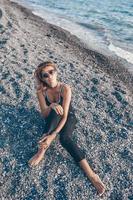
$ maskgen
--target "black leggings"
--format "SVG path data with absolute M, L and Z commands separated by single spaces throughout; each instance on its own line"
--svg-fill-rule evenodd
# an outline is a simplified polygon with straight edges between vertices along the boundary
M 81 160 L 85 158 L 85 154 L 84 153 L 72 139 L 72 133 L 74 129 L 77 122 L 76 116 L 70 113 L 69 112 L 67 120 L 64 126 L 58 134 L 60 135 L 60 142 L 62 145 L 70 154 L 74 159 L 76 162 L 80 162 Z M 46 123 L 45 132 L 49 134 L 53 131 L 54 131 L 62 117 L 56 113 L 54 109 L 52 109 L 49 115 L 46 119 Z

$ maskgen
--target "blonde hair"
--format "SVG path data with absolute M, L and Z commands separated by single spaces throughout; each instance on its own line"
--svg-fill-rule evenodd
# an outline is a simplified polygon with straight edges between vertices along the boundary
M 43 85 L 48 87 L 47 83 L 45 82 L 41 79 L 41 75 L 42 69 L 43 69 L 48 66 L 52 66 L 57 72 L 57 66 L 54 62 L 50 61 L 46 61 L 41 63 L 37 66 L 37 74 L 38 78 L 43 84 Z
M 55 63 L 51 61 L 47 61 L 40 63 L 37 68 L 44 68 L 48 66 L 52 66 L 55 70 L 56 68 L 57 67 Z

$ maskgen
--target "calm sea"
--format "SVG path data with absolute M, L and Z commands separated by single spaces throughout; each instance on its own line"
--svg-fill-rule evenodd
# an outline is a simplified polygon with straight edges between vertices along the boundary
M 50 23 L 54 24 L 63 28 L 69 31 L 77 36 L 90 48 L 102 52 L 106 53 L 113 52 L 119 56 L 126 59 L 129 63 L 133 63 L 133 0 L 94 0 L 50 0 L 12 0 L 32 9 L 34 14 L 38 15 L 45 19 Z

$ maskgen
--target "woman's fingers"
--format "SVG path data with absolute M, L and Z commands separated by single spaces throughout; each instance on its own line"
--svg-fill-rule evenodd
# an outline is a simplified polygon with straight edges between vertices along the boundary
M 52 109 L 53 108 L 56 112 L 58 114 L 63 115 L 63 111 L 64 113 L 62 106 L 61 105 L 56 103 L 53 103 L 50 105 Z
M 49 145 L 45 142 L 43 142 L 39 144 L 39 147 L 42 148 L 47 148 L 48 146 Z
M 56 106 L 55 110 L 57 114 L 60 114 L 60 111 Z
M 43 137 L 37 142 L 39 143 L 44 142 L 47 138 L 47 136 Z
M 64 111 L 61 105 L 60 107 L 61 113 L 63 116 Z
M 63 110 L 62 106 L 58 106 L 60 107 L 60 112 L 62 116 L 63 114 Z
M 56 106 L 52 107 L 52 110 L 53 108 L 58 115 L 58 111 L 57 106 L 55 107 Z
M 55 109 L 57 113 L 58 114 L 63 115 L 63 110 L 62 106 L 59 105 L 55 107 Z
M 58 106 L 55 107 L 57 108 L 55 108 L 57 112 L 57 114 L 60 114 L 60 110 Z

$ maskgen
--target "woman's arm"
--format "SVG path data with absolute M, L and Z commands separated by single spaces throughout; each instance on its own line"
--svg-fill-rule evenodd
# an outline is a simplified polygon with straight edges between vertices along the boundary
M 42 114 L 44 117 L 45 118 L 48 116 L 52 108 L 49 106 L 47 106 L 45 101 L 42 89 L 39 90 L 38 89 L 36 93 L 39 101 L 39 103 L 40 109 Z
M 52 134 L 54 138 L 55 136 L 56 138 L 57 133 L 59 133 L 64 126 L 66 122 L 68 114 L 70 104 L 72 92 L 71 93 L 71 88 L 70 86 L 65 84 L 63 90 L 63 102 L 62 106 L 64 111 L 63 114 L 62 118 L 58 125 L 53 132 Z

